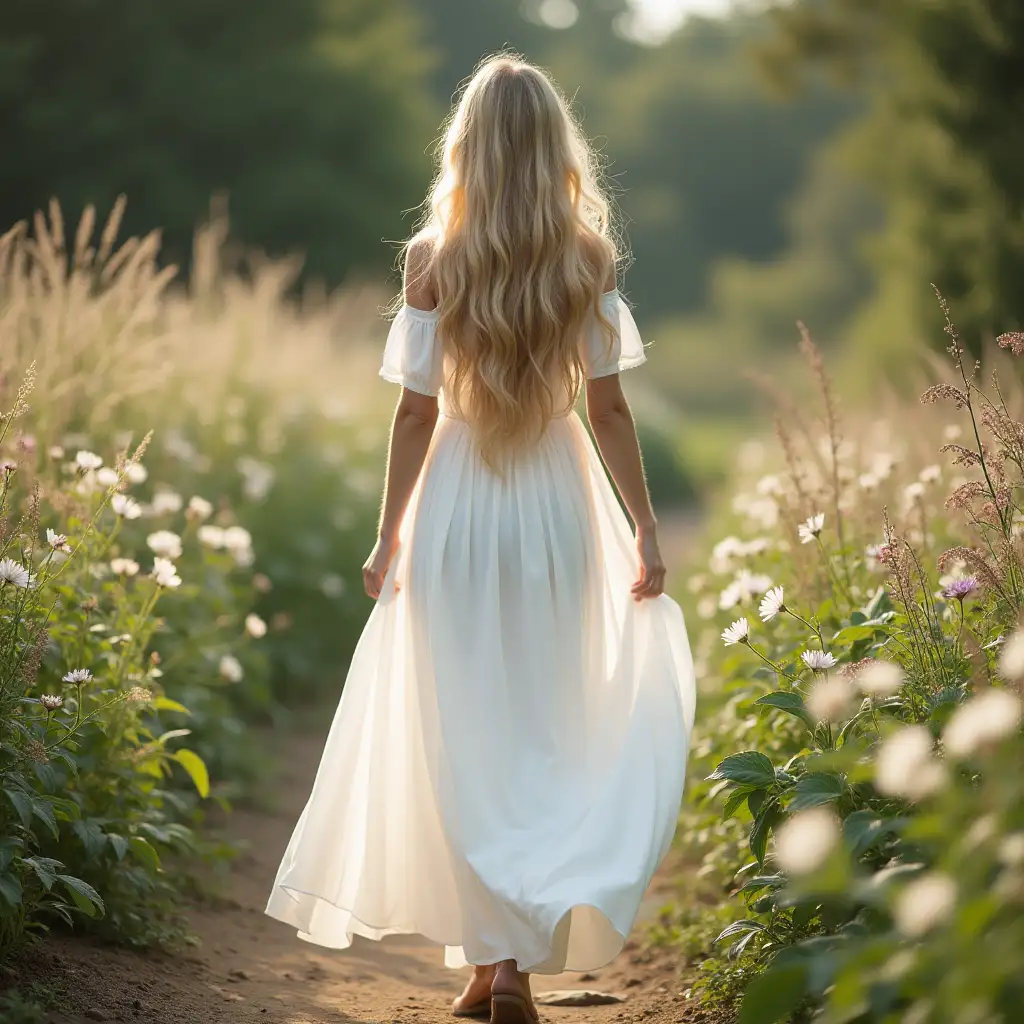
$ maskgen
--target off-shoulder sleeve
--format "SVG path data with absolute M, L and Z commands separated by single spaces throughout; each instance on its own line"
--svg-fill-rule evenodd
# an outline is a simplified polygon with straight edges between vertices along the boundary
M 609 375 L 641 365 L 647 358 L 638 328 L 628 307 L 616 290 L 601 295 L 601 310 L 614 329 L 614 337 L 610 341 L 595 316 L 587 326 L 581 348 L 581 357 L 586 377 L 590 379 Z
M 384 379 L 428 396 L 436 396 L 443 385 L 443 349 L 436 335 L 436 313 L 403 305 L 392 322 L 385 345 L 380 375 Z

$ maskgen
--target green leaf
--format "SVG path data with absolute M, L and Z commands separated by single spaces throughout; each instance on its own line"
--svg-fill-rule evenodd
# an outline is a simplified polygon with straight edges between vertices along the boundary
M 753 791 L 748 786 L 740 786 L 735 789 L 727 799 L 722 812 L 722 820 L 727 820 L 733 816 L 738 808 L 748 797 Z
M 5 789 L 4 791 L 25 827 L 29 828 L 31 824 L 33 809 L 32 801 L 31 797 L 27 794 L 18 790 L 10 789 Z
M 751 850 L 759 865 L 763 864 L 767 846 L 767 842 L 771 829 L 782 816 L 778 803 L 777 797 L 771 797 L 765 803 L 750 830 L 749 841 Z
M 750 793 L 747 798 L 747 803 L 748 809 L 752 816 L 756 817 L 762 807 L 767 796 L 767 791 L 760 789 Z
M 210 788 L 208 771 L 205 763 L 200 756 L 188 749 L 178 749 L 172 756 L 186 771 L 190 776 L 199 794 L 203 798 L 208 797 Z
M 726 757 L 707 779 L 725 779 L 731 782 L 749 785 L 759 788 L 768 788 L 775 782 L 775 772 L 771 759 L 757 751 L 744 751 Z
M 151 702 L 152 709 L 177 712 L 191 716 L 192 713 L 186 706 L 165 696 L 161 696 L 154 698 Z
M 153 872 L 160 870 L 160 860 L 158 852 L 143 836 L 132 836 L 129 840 L 130 849 L 134 857 Z
M 869 850 L 882 838 L 889 835 L 897 834 L 906 822 L 905 818 L 881 818 L 873 811 L 868 809 L 856 811 L 847 816 L 843 823 L 843 831 L 844 837 L 854 856 L 860 856 Z
M 801 963 L 790 962 L 784 965 L 771 967 L 764 973 L 752 979 L 745 992 L 738 1019 L 739 1024 L 775 1024 L 794 1010 L 805 996 L 807 979 L 807 966 Z
M 81 879 L 67 874 L 60 874 L 56 876 L 63 884 L 80 910 L 90 917 L 102 916 L 105 911 L 103 900 L 93 887 Z
M 114 851 L 115 855 L 119 861 L 123 859 L 127 852 L 129 847 L 127 839 L 120 835 L 112 833 L 107 833 L 107 839 Z
M 57 878 L 58 870 L 64 866 L 60 861 L 50 858 L 33 856 L 25 858 L 23 862 L 31 867 L 45 889 L 49 892 Z
M 735 935 L 758 931 L 765 931 L 766 927 L 760 922 L 750 919 L 744 919 L 739 921 L 734 922 L 728 926 L 713 940 L 713 944 Z
M 807 727 L 813 731 L 815 723 L 807 710 L 802 696 L 798 693 L 791 691 L 775 691 L 760 698 L 754 702 L 754 706 L 773 708 L 796 717 L 804 723 Z
M 54 838 L 59 838 L 59 831 L 52 807 L 46 799 L 35 798 L 32 802 L 32 806 L 34 815 L 47 826 Z
M 192 730 L 185 728 L 169 730 L 160 735 L 155 742 L 162 747 L 170 740 L 176 738 L 183 737 L 191 734 Z
M 9 873 L 0 874 L 0 894 L 9 905 L 16 908 L 20 903 L 22 899 L 22 885 L 20 880 L 16 875 Z
M 787 807 L 788 811 L 793 812 L 830 803 L 841 797 L 846 792 L 846 783 L 840 776 L 820 773 L 808 773 L 799 780 L 794 790 L 794 796 Z
M 94 821 L 76 821 L 71 823 L 71 829 L 78 837 L 83 845 L 87 859 L 91 860 L 102 855 L 106 846 L 106 836 Z

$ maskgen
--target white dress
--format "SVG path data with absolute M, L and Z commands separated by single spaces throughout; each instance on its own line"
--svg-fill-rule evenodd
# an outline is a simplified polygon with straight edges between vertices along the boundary
M 587 432 L 575 412 L 554 421 L 538 446 L 520 455 L 502 479 L 478 456 L 469 424 L 444 414 L 444 405 L 401 531 L 400 548 L 356 649 L 315 782 L 279 868 L 265 912 L 297 928 L 301 938 L 327 947 L 346 948 L 355 934 L 377 939 L 392 933 L 417 933 L 446 946 L 447 965 L 486 964 L 513 957 L 523 971 L 549 973 L 595 969 L 614 959 L 628 936 L 645 889 L 672 839 L 680 806 L 695 700 L 692 660 L 681 608 L 666 595 L 636 603 L 629 592 L 639 566 L 634 538 Z M 404 306 L 392 322 L 380 375 L 429 396 L 442 391 L 444 370 L 435 314 Z M 616 291 L 600 300 L 618 333 L 611 353 L 595 323 L 585 335 L 581 355 L 587 376 L 602 376 L 641 364 L 646 359 L 636 324 Z

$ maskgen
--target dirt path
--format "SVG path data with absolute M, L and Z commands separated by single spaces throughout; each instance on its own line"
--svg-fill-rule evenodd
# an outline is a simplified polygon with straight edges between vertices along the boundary
M 41 958 L 22 964 L 18 972 L 25 983 L 34 975 L 55 982 L 62 992 L 63 1010 L 51 1014 L 50 1024 L 82 1024 L 94 1020 L 133 1021 L 157 1024 L 401 1024 L 408 1022 L 452 1022 L 447 1006 L 468 972 L 444 969 L 442 949 L 415 937 L 391 937 L 382 944 L 359 940 L 346 951 L 330 951 L 297 940 L 293 929 L 263 915 L 263 908 L 281 855 L 312 782 L 330 716 L 321 715 L 319 729 L 274 735 L 273 742 L 282 746 L 271 811 L 237 810 L 229 820 L 230 833 L 246 841 L 247 849 L 234 862 L 227 899 L 203 902 L 190 909 L 190 921 L 202 943 L 191 953 L 176 957 L 118 949 L 73 936 L 54 936 L 46 942 Z M 682 995 L 688 984 L 679 971 L 678 953 L 647 947 L 642 930 L 676 889 L 667 867 L 651 887 L 633 938 L 615 963 L 593 975 L 567 974 L 535 978 L 535 991 L 587 987 L 625 995 L 623 1003 L 590 1007 L 542 1007 L 542 1019 L 547 1023 L 644 1021 L 653 1024 L 698 1020 L 695 1009 Z

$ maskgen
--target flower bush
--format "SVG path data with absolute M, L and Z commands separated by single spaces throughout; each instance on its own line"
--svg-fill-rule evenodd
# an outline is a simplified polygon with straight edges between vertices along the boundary
M 63 919 L 129 943 L 181 941 L 180 888 L 197 861 L 231 854 L 199 831 L 206 799 L 227 809 L 267 768 L 267 758 L 245 738 L 251 720 L 283 717 L 292 702 L 337 695 L 352 642 L 366 611 L 354 586 L 376 505 L 384 417 L 346 382 L 352 366 L 361 366 L 360 334 L 379 329 L 375 298 L 357 293 L 303 304 L 286 298 L 296 267 L 257 261 L 237 271 L 229 267 L 222 221 L 198 233 L 191 281 L 176 288 L 173 269 L 159 266 L 156 236 L 117 243 L 121 203 L 97 238 L 91 209 L 67 241 L 58 207 L 0 238 L 0 450 L 0 961 L 29 934 Z M 337 336 L 354 346 L 340 358 Z
M 1024 481 L 1024 394 L 1016 370 L 997 366 L 983 383 L 980 366 L 968 361 L 955 329 L 947 320 L 953 380 L 929 387 L 918 412 L 897 403 L 898 421 L 866 420 L 844 435 L 837 405 L 818 351 L 806 333 L 801 344 L 822 397 L 820 416 L 785 400 L 776 424 L 781 456 L 777 470 L 747 482 L 733 504 L 736 532 L 714 544 L 707 571 L 693 581 L 695 611 L 709 626 L 697 644 L 699 670 L 713 682 L 694 752 L 699 776 L 683 839 L 705 853 L 703 878 L 718 881 L 735 918 L 718 934 L 700 986 L 706 998 L 739 1002 L 739 1020 L 751 1024 L 789 1019 L 847 1022 L 1012 1021 L 1024 1003 L 1020 964 L 1024 951 L 1024 745 L 1021 735 L 1024 635 L 1019 626 L 1024 592 L 1021 486 Z M 1019 355 L 1024 336 L 1006 335 L 999 344 Z

